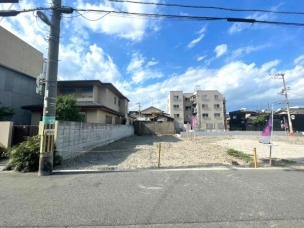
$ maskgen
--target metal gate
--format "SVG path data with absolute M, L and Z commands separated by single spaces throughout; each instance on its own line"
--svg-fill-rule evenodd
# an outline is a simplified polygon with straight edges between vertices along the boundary
M 39 126 L 22 125 L 20 126 L 13 126 L 13 127 L 12 146 L 20 143 L 27 140 L 28 138 L 33 136 L 38 135 L 39 130 Z

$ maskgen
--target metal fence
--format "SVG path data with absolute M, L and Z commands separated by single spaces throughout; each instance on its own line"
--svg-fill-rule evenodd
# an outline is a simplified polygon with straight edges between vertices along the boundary
M 244 135 L 260 136 L 262 132 L 263 131 L 199 131 L 197 132 L 180 132 L 181 137 L 200 136 L 223 136 Z M 287 135 L 287 132 L 283 131 L 273 131 L 273 135 L 282 136 Z
M 12 142 L 12 146 L 20 143 L 27 140 L 28 138 L 33 136 L 38 135 L 39 131 L 39 126 L 21 125 L 17 125 L 13 126 Z

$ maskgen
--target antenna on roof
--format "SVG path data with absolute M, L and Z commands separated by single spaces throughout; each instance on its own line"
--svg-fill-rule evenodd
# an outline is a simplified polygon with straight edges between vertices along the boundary
M 196 85 L 194 89 L 194 92 L 196 92 L 200 90 L 201 90 L 200 85 Z

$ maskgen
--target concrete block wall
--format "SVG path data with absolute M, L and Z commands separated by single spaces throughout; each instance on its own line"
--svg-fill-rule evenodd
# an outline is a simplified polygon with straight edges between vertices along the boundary
M 117 140 L 122 138 L 127 137 L 134 135 L 134 127 L 129 125 L 109 125 L 92 123 L 74 122 L 56 121 L 56 128 L 57 130 L 55 136 L 56 145 L 56 149 L 61 156 L 65 159 L 71 158 L 83 153 L 97 146 L 100 146 Z
M 0 146 L 5 148 L 9 148 L 11 145 L 13 129 L 13 122 L 5 121 L 0 121 Z
M 175 126 L 173 121 L 171 122 L 147 122 L 135 121 L 134 124 L 135 130 L 135 134 L 138 135 L 160 135 L 175 134 Z

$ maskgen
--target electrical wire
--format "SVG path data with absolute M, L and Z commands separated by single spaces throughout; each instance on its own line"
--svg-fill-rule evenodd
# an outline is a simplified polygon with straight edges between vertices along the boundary
M 299 94 L 288 91 L 288 93 L 296 95 L 303 98 L 304 100 L 304 96 L 303 95 L 299 95 Z
M 162 6 L 175 7 L 188 8 L 207 9 L 223 10 L 228 11 L 247 12 L 259 12 L 268 13 L 287 14 L 293 14 L 304 15 L 304 12 L 288 11 L 277 11 L 273 10 L 253 9 L 244 9 L 230 8 L 211 6 L 206 6 L 192 5 L 172 4 L 166 3 L 146 2 L 139 1 L 123 0 L 108 0 L 106 1 L 125 3 L 133 3 L 138 4 L 153 5 Z
M 107 15 L 111 13 L 112 12 L 108 12 L 103 15 L 100 17 L 96 19 L 89 19 L 82 15 L 85 13 L 81 14 L 78 10 L 75 10 L 79 15 L 80 16 L 87 20 L 92 21 L 97 21 L 101 19 Z
M 188 20 L 193 21 L 200 21 L 225 20 L 231 22 L 252 23 L 250 24 L 259 23 L 277 25 L 299 26 L 303 26 L 304 28 L 304 23 L 285 22 L 281 21 L 265 21 L 252 19 L 236 18 L 222 17 L 200 16 L 179 15 L 169 14 L 156 14 L 142 13 L 130 12 L 113 10 L 109 10 L 87 9 L 77 9 L 73 8 L 73 10 L 77 11 L 80 15 L 81 16 L 87 20 L 93 21 L 97 21 L 101 19 L 108 14 L 121 15 L 129 17 L 129 16 L 133 16 L 145 18 L 164 19 Z M 104 13 L 106 14 L 97 19 L 92 20 L 87 18 L 82 15 L 84 14 L 79 12 L 81 11 L 86 12 Z M 25 9 L 21 11 L 17 11 L 18 13 L 22 13 L 31 12 L 39 10 L 50 10 L 55 8 L 51 8 L 39 7 L 37 8 L 29 9 Z
M 281 21 L 266 21 L 251 19 L 235 18 L 223 17 L 193 16 L 185 15 L 163 14 L 157 14 L 141 13 L 131 12 L 112 10 L 108 10 L 88 9 L 73 9 L 77 11 L 92 12 L 96 12 L 105 13 L 118 14 L 126 16 L 134 16 L 146 18 L 175 19 L 184 20 L 201 21 L 222 20 L 226 20 L 230 22 L 234 22 L 255 23 L 259 23 L 277 25 L 301 26 L 304 26 L 304 23 L 285 22 Z M 237 21 L 239 20 L 244 20 L 242 21 Z
M 43 28 L 39 25 L 38 18 L 38 17 L 39 16 L 35 15 L 37 27 L 38 26 L 41 30 L 49 32 L 50 31 Z

